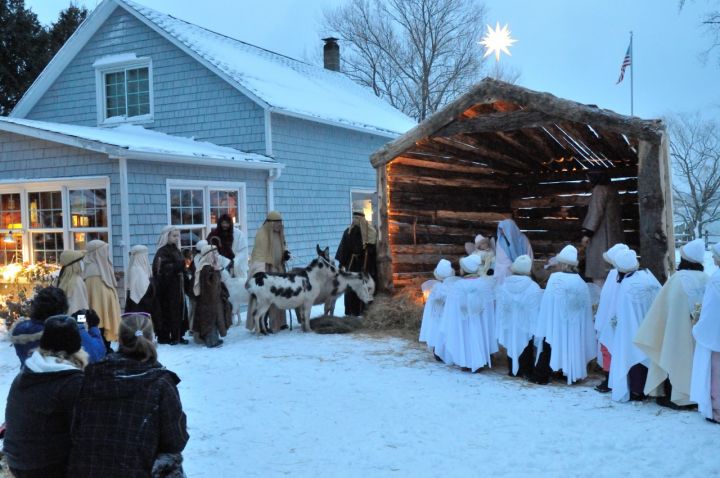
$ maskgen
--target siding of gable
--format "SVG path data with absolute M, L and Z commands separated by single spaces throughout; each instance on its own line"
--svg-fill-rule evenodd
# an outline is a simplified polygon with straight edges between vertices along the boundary
M 271 119 L 272 127 L 273 152 L 276 160 L 286 165 L 281 177 L 275 182 L 275 208 L 286 216 L 285 228 L 288 247 L 294 255 L 290 266 L 305 266 L 315 255 L 315 246 L 319 243 L 321 247 L 329 246 L 333 257 L 343 233 L 351 221 L 350 189 L 376 189 L 376 174 L 369 161 L 369 156 L 388 140 L 387 138 L 274 114 Z
M 167 179 L 216 181 L 245 183 L 247 204 L 246 205 L 249 247 L 251 246 L 257 229 L 265 219 L 267 207 L 265 179 L 267 175 L 266 171 L 244 170 L 226 168 L 178 165 L 162 163 L 136 161 L 128 160 L 128 177 L 130 228 L 130 245 L 141 244 L 148 246 L 151 257 L 155 250 L 155 246 L 162 228 L 168 224 Z
M 108 55 L 134 53 L 139 57 L 151 57 L 153 66 L 154 94 L 154 122 L 142 126 L 169 134 L 188 137 L 246 151 L 265 153 L 264 112 L 258 105 L 122 8 L 118 7 L 67 67 L 27 116 L 28 119 L 92 126 L 97 126 L 95 71 L 92 65 L 98 59 Z

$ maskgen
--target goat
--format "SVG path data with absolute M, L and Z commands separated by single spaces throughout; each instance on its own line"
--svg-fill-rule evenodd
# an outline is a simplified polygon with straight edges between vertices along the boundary
M 271 273 L 259 272 L 249 279 L 245 286 L 250 296 L 247 320 L 254 320 L 254 331 L 264 334 L 268 333 L 265 321 L 266 315 L 272 305 L 282 310 L 298 309 L 302 312 L 298 317 L 305 332 L 310 331 L 309 322 L 311 309 L 324 283 L 338 275 L 338 268 L 328 260 L 329 254 L 329 247 L 322 250 L 317 244 L 316 249 L 318 256 L 307 267 L 296 273 Z

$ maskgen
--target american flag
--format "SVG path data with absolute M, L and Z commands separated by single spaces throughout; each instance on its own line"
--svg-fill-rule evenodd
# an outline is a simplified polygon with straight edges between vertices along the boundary
M 623 60 L 621 67 L 620 75 L 618 80 L 617 80 L 616 84 L 619 84 L 624 79 L 625 69 L 632 64 L 631 55 L 631 45 L 629 45 Z

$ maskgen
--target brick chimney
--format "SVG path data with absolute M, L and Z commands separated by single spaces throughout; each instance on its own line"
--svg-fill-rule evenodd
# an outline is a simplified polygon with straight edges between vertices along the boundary
M 337 42 L 339 38 L 330 37 L 322 39 L 325 43 L 323 50 L 324 68 L 329 70 L 336 71 L 340 71 L 340 48 Z

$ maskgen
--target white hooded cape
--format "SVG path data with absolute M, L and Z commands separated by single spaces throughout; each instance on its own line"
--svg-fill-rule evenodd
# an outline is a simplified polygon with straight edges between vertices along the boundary
M 711 354 L 720 352 L 720 269 L 712 275 L 707 285 L 702 304 L 702 309 L 698 323 L 693 328 L 692 333 L 696 341 L 696 347 L 694 353 L 690 395 L 690 400 L 697 403 L 699 412 L 707 418 L 713 418 L 710 384 L 711 380 Z
M 521 275 L 512 275 L 505 278 L 503 283 L 496 287 L 496 319 L 497 323 L 496 330 L 498 342 L 506 348 L 508 356 L 513 359 L 513 375 L 518 373 L 520 356 L 537 329 L 537 319 L 543 292 L 541 288 L 530 277 Z
M 442 318 L 443 329 L 445 334 L 445 344 L 441 354 L 436 351 L 446 364 L 452 364 L 462 367 L 470 368 L 473 372 L 486 365 L 490 365 L 491 354 L 498 351 L 498 347 L 495 332 L 494 297 L 495 280 L 491 277 L 484 276 L 477 278 L 466 278 L 453 283 L 447 296 Z
M 615 315 L 616 296 L 620 285 L 617 281 L 618 271 L 613 268 L 609 272 L 601 291 L 597 310 L 595 317 L 594 327 L 596 332 L 599 343 L 603 345 L 612 353 L 612 338 L 614 334 L 614 330 L 610 322 Z M 597 356 L 598 364 L 603 364 L 603 358 L 599 346 Z
M 680 270 L 670 277 L 657 296 L 635 336 L 634 343 L 651 359 L 644 393 L 651 396 L 664 396 L 663 386 L 664 379 L 669 378 L 672 386 L 672 395 L 669 399 L 677 405 L 684 406 L 692 403 L 689 396 L 693 357 L 695 344 L 692 334 L 691 314 L 697 304 L 701 304 L 708 276 L 702 271 Z
M 561 272 L 556 272 L 551 275 L 542 298 L 538 319 L 537 339 L 544 338 L 552 347 L 550 366 L 555 371 L 562 370 L 567 378 L 567 383 L 570 384 L 587 376 L 587 364 L 595 357 L 596 349 L 595 333 L 593 327 L 591 299 L 589 289 L 578 274 Z
M 612 352 L 612 358 L 609 377 L 609 386 L 612 390 L 612 400 L 624 402 L 629 400 L 628 375 L 630 368 L 637 364 L 642 363 L 647 366 L 649 361 L 646 356 L 639 348 L 634 345 L 633 340 L 640 325 L 661 289 L 661 285 L 649 270 L 640 270 L 625 278 L 619 285 L 616 296 L 615 309 L 615 317 L 617 322 L 614 330 L 612 346 L 608 347 Z
M 427 343 L 429 349 L 444 347 L 444 337 L 441 332 L 441 322 L 447 294 L 451 284 L 460 279 L 458 276 L 452 276 L 445 279 L 441 282 L 438 281 L 432 288 L 424 307 L 419 341 Z

